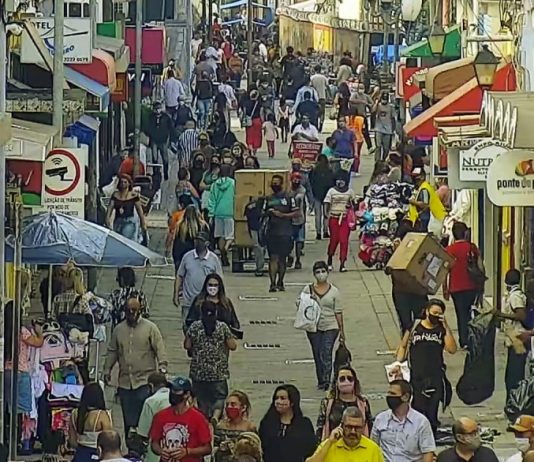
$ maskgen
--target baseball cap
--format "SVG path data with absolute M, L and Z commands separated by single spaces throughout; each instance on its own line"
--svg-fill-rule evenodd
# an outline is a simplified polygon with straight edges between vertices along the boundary
M 534 429 L 534 416 L 526 415 L 520 415 L 522 416 L 518 417 L 514 424 L 508 428 L 514 431 L 523 432 L 533 431 Z
M 298 172 L 293 172 L 290 176 L 290 180 L 293 181 L 299 180 L 300 182 L 302 179 L 302 175 Z
M 210 241 L 210 237 L 208 232 L 204 231 L 200 231 L 195 238 L 196 239 L 208 242 Z
M 200 140 L 201 139 L 209 139 L 209 137 L 207 133 L 203 131 L 204 132 L 200 132 L 198 136 Z
M 192 391 L 192 386 L 191 382 L 188 378 L 180 376 L 178 376 L 169 381 L 167 385 L 170 390 L 174 392 L 188 392 Z

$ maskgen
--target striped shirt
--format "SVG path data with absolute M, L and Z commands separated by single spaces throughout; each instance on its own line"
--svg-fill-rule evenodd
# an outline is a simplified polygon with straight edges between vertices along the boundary
M 189 168 L 191 166 L 191 162 L 192 152 L 199 148 L 199 140 L 198 133 L 196 129 L 186 129 L 180 136 L 178 141 L 179 147 L 179 154 L 178 152 L 180 168 L 181 167 Z

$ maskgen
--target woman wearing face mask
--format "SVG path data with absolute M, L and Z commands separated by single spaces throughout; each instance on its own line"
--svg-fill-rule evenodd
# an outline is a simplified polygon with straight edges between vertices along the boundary
M 435 434 L 438 424 L 438 412 L 440 401 L 446 406 L 450 403 L 450 387 L 445 374 L 446 369 L 443 357 L 443 350 L 453 355 L 457 350 L 457 344 L 445 318 L 445 303 L 441 300 L 434 298 L 427 302 L 424 312 L 424 317 L 420 322 L 416 322 L 410 331 L 406 332 L 397 353 L 397 360 L 402 362 L 408 358 L 411 366 L 411 382 L 413 389 L 413 396 L 412 407 L 427 417 Z
M 119 182 L 117 190 L 112 196 L 108 208 L 106 218 L 106 223 L 107 227 L 124 236 L 132 240 L 137 241 L 139 236 L 138 225 L 138 219 L 139 219 L 142 229 L 146 231 L 147 227 L 143 210 L 140 201 L 139 195 L 132 191 L 133 185 L 132 179 L 128 175 L 124 174 L 119 176 Z M 114 214 L 114 221 L 111 220 Z
M 257 157 L 250 155 L 245 158 L 244 165 L 244 169 L 259 169 L 260 167 L 259 161 L 258 161 Z
M 369 401 L 362 395 L 360 383 L 355 371 L 349 366 L 341 366 L 337 372 L 327 397 L 321 400 L 320 411 L 316 427 L 316 435 L 323 441 L 329 437 L 331 432 L 341 424 L 343 412 L 349 407 L 357 407 L 361 412 L 364 417 L 364 426 L 363 435 L 369 437 L 371 430 L 372 416 Z
M 356 196 L 353 190 L 349 186 L 349 174 L 345 171 L 339 171 L 335 177 L 335 186 L 329 189 L 324 199 L 325 212 L 328 217 L 328 223 L 330 238 L 328 249 L 328 269 L 332 270 L 333 257 L 339 244 L 340 250 L 340 272 L 346 272 L 345 262 L 348 256 L 348 250 L 350 230 L 347 218 L 348 209 L 352 207 L 355 208 L 355 202 Z
M 327 264 L 323 261 L 316 261 L 313 266 L 313 274 L 315 278 L 315 282 L 305 287 L 302 292 L 308 294 L 320 305 L 321 311 L 316 332 L 308 332 L 307 335 L 311 346 L 314 359 L 317 379 L 317 387 L 321 390 L 327 390 L 330 385 L 332 366 L 332 353 L 335 342 L 339 335 L 340 342 L 345 342 L 345 338 L 343 318 L 343 311 L 339 301 L 339 290 L 332 284 L 328 280 L 329 273 Z
M 227 324 L 236 337 L 241 338 L 243 333 L 240 330 L 240 324 L 234 307 L 230 299 L 226 295 L 224 284 L 222 278 L 216 273 L 207 275 L 201 292 L 193 301 L 186 320 L 186 327 L 188 327 L 194 322 L 201 319 L 201 307 L 206 300 L 214 304 L 217 308 L 217 320 Z
M 200 186 L 205 170 L 206 170 L 204 166 L 205 162 L 205 157 L 201 151 L 195 151 L 193 154 L 193 158 L 192 165 L 189 169 L 190 182 L 200 196 L 201 190 Z
M 312 455 L 317 445 L 317 442 L 310 419 L 303 415 L 300 405 L 300 391 L 292 385 L 285 384 L 277 387 L 274 392 L 271 405 L 260 423 L 259 431 L 264 457 L 264 462 L 303 462 Z
M 256 432 L 256 427 L 249 419 L 251 405 L 247 394 L 241 391 L 235 390 L 229 394 L 226 400 L 225 413 L 223 418 L 218 424 L 214 431 L 214 442 L 216 447 L 215 458 L 215 462 L 232 462 L 233 453 L 232 449 L 241 435 L 246 432 Z
M 233 144 L 231 150 L 231 154 L 233 158 L 233 165 L 235 170 L 244 169 L 244 160 L 245 156 L 248 151 L 246 147 L 243 143 L 237 142 Z
M 229 352 L 237 349 L 237 341 L 227 324 L 217 320 L 217 305 L 205 299 L 201 308 L 201 319 L 192 323 L 186 333 L 184 347 L 191 356 L 190 374 L 193 384 L 193 392 L 197 400 L 199 408 L 207 418 L 218 421 L 221 416 L 228 393 L 229 363 Z
M 219 178 L 221 161 L 220 156 L 216 155 L 212 156 L 209 169 L 204 172 L 202 179 L 200 183 L 200 188 L 202 192 L 201 200 L 201 204 L 202 210 L 207 212 L 210 190 L 212 184 Z

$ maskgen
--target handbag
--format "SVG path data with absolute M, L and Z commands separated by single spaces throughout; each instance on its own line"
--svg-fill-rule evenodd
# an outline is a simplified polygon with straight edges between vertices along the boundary
M 312 289 L 310 285 L 309 289 L 309 293 L 304 290 L 301 293 L 297 301 L 297 308 L 296 317 L 294 323 L 294 327 L 297 329 L 313 333 L 317 331 L 317 326 L 321 312 L 320 304 L 313 298 L 311 294 Z
M 347 212 L 346 217 L 348 226 L 351 231 L 355 230 L 357 226 L 357 221 L 355 212 L 353 207 L 351 205 L 351 207 L 347 209 Z
M 251 115 L 247 115 L 246 110 L 244 110 L 242 115 L 241 118 L 241 127 L 244 128 L 248 128 L 252 126 L 252 121 L 253 117 L 252 117 L 257 108 L 258 102 L 256 102 L 251 113 Z
M 488 279 L 485 273 L 485 270 L 479 254 L 476 250 L 474 244 L 470 243 L 470 248 L 467 257 L 467 271 L 472 282 L 479 288 L 483 288 L 486 281 Z

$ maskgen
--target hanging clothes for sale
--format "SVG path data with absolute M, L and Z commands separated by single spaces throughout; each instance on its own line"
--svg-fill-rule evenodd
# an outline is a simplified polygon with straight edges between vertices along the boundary
M 464 371 L 456 387 L 456 392 L 461 401 L 468 405 L 478 404 L 491 397 L 495 388 L 495 339 L 496 325 L 492 313 L 481 313 L 468 323 L 468 351 L 464 365 Z

